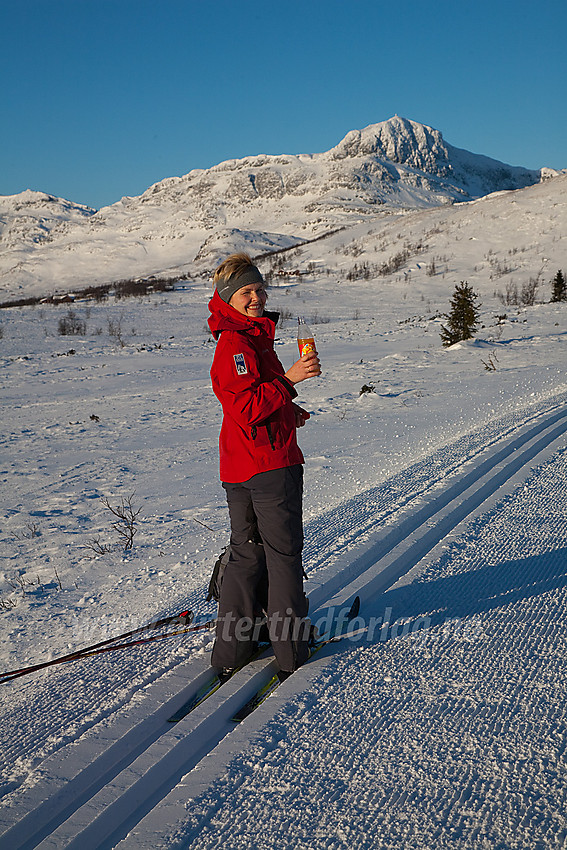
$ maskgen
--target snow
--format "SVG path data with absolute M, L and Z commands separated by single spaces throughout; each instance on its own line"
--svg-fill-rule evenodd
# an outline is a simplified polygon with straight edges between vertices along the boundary
M 285 269 L 301 276 L 275 276 L 268 306 L 287 316 L 278 330 L 277 351 L 285 365 L 295 360 L 294 318 L 304 316 L 315 332 L 324 370 L 322 377 L 299 385 L 300 401 L 313 415 L 299 436 L 306 459 L 305 560 L 313 620 L 320 623 L 359 593 L 363 604 L 352 638 L 329 646 L 279 688 L 258 710 L 236 728 L 229 718 L 265 678 L 269 659 L 253 663 L 175 727 L 165 720 L 207 677 L 213 635 L 207 630 L 60 665 L 2 684 L 0 847 L 241 848 L 560 847 L 567 841 L 565 786 L 565 634 L 567 450 L 566 305 L 548 303 L 553 274 L 564 264 L 565 176 L 533 186 L 468 203 L 365 218 L 287 258 Z M 2 397 L 0 534 L 1 668 L 7 670 L 51 659 L 189 607 L 205 620 L 215 611 L 204 599 L 213 562 L 228 538 L 228 517 L 218 474 L 217 441 L 221 415 L 208 376 L 214 345 L 205 326 L 211 285 L 194 276 L 171 292 L 130 299 L 19 308 L 1 311 L 0 376 Z M 455 284 L 466 279 L 480 295 L 482 325 L 475 339 L 444 350 L 438 333 Z M 128 498 L 140 513 L 132 551 L 118 548 L 109 509 Z M 508 282 L 521 286 L 539 274 L 541 283 L 534 307 L 501 303 Z M 71 311 L 87 325 L 85 334 L 61 336 L 57 325 Z M 346 277 L 365 261 L 371 267 L 368 279 Z M 115 262 L 116 242 L 100 240 L 100 250 Z M 62 267 L 71 283 L 76 256 L 71 250 Z M 405 249 L 401 266 L 378 271 Z M 110 550 L 97 555 L 94 541 Z

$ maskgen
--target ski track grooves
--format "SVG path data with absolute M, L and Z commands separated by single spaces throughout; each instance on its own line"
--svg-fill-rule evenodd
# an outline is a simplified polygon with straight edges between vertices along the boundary
M 230 718 L 275 668 L 273 661 L 262 660 L 249 665 L 175 727 L 167 723 L 167 717 L 208 679 L 208 671 L 201 672 L 192 682 L 129 729 L 94 759 L 83 758 L 89 765 L 47 797 L 0 837 L 0 847 L 13 850 L 32 850 L 37 846 L 81 850 L 110 850 L 164 798 L 184 776 L 208 754 L 234 727 Z M 340 606 L 358 592 L 364 605 L 406 574 L 445 537 L 544 452 L 550 452 L 555 442 L 566 434 L 567 410 L 563 405 L 531 419 L 514 433 L 490 443 L 474 466 L 465 472 L 452 473 L 445 486 L 438 489 L 446 471 L 441 469 L 416 510 L 375 535 L 361 555 L 325 579 L 325 569 L 316 574 L 317 586 L 309 593 L 314 621 L 325 606 Z M 357 536 L 354 525 L 342 548 L 348 551 Z

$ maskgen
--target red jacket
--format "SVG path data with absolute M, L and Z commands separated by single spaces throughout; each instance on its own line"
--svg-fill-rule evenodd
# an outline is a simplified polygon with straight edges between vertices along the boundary
M 236 483 L 246 481 L 257 473 L 302 463 L 304 459 L 296 439 L 296 408 L 292 400 L 297 394 L 292 383 L 284 377 L 284 369 L 274 350 L 275 329 L 278 315 L 265 312 L 261 318 L 252 319 L 245 316 L 223 301 L 216 291 L 209 304 L 210 311 L 209 326 L 217 343 L 211 371 L 213 391 L 221 403 L 224 415 L 219 440 L 221 482 Z

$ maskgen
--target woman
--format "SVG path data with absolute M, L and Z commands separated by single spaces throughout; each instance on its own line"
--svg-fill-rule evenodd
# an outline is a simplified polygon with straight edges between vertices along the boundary
M 217 269 L 214 276 L 215 292 L 209 304 L 209 325 L 217 344 L 211 371 L 213 389 L 224 410 L 220 438 L 220 477 L 227 496 L 231 527 L 231 552 L 222 583 L 212 664 L 223 680 L 248 661 L 264 614 L 282 679 L 299 667 L 309 656 L 308 602 L 303 590 L 302 548 L 303 544 L 302 513 L 303 456 L 296 441 L 296 428 L 303 426 L 310 414 L 293 403 L 296 383 L 321 374 L 320 362 L 316 351 L 302 356 L 286 373 L 274 350 L 274 337 L 278 314 L 265 311 L 266 289 L 262 276 L 248 255 L 242 253 L 229 256 Z

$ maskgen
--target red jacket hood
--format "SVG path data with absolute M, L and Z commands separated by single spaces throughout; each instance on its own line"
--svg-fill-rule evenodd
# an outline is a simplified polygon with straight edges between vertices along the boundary
M 225 330 L 238 331 L 246 331 L 256 336 L 264 331 L 272 340 L 275 335 L 275 328 L 279 317 L 278 313 L 265 311 L 262 317 L 253 319 L 244 316 L 220 297 L 216 289 L 209 303 L 209 308 L 211 315 L 208 320 L 209 327 L 215 339 L 219 337 L 221 331 Z

